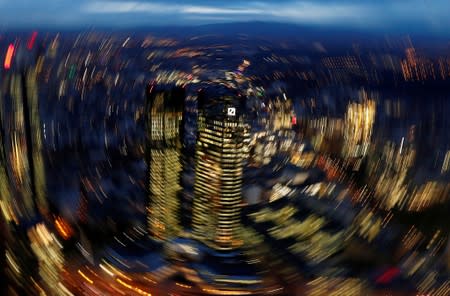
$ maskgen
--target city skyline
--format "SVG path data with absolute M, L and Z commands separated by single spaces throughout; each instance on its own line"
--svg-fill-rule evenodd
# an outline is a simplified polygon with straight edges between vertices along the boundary
M 286 36 L 289 26 L 266 23 L 253 23 L 264 34 L 231 32 L 226 24 L 188 32 L 164 29 L 160 35 L 150 31 L 52 30 L 7 31 L 0 39 L 2 55 L 0 98 L 0 234 L 5 238 L 0 244 L 1 272 L 6 280 L 5 294 L 108 295 L 339 295 L 426 294 L 442 296 L 450 294 L 450 230 L 446 219 L 450 208 L 450 137 L 449 102 L 450 60 L 447 43 L 408 36 L 381 38 L 368 34 L 336 34 L 328 32 Z

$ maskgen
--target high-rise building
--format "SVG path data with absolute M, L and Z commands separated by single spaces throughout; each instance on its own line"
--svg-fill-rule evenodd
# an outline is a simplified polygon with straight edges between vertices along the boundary
M 217 83 L 208 86 L 199 91 L 198 100 L 198 134 L 196 148 L 196 159 L 193 212 L 192 224 L 194 237 L 216 250 L 231 250 L 242 244 L 239 236 L 240 224 L 240 217 L 242 198 L 241 194 L 243 170 L 245 155 L 244 138 L 246 134 L 244 117 L 245 111 L 245 98 L 239 96 L 238 91 L 221 83 Z
M 344 138 L 345 142 L 342 151 L 343 156 L 349 158 L 361 157 L 366 155 L 371 142 L 373 127 L 375 121 L 376 105 L 374 100 L 369 99 L 366 92 L 361 92 L 361 97 L 362 99 L 360 103 L 356 102 L 349 103 L 347 107 L 347 111 L 345 115 L 344 128 Z
M 19 220 L 26 221 L 33 221 L 40 214 L 46 217 L 48 212 L 46 196 L 46 185 L 45 172 L 42 151 L 42 133 L 39 113 L 37 83 L 37 79 L 36 66 L 6 74 L 3 86 L 5 89 L 3 98 L 8 109 L 3 116 L 4 128 L 6 129 L 4 143 L 8 170 L 14 184 L 16 198 L 21 200 L 14 203 L 16 208 L 14 210 Z
M 29 55 L 20 47 L 13 62 L 11 53 L 3 74 L 0 93 L 1 144 L 1 163 L 0 176 L 1 198 L 0 202 L 5 223 L 5 255 L 8 263 L 6 271 L 8 279 L 14 282 L 14 290 L 19 291 L 19 294 L 35 294 L 35 288 L 28 284 L 32 282 L 40 282 L 49 283 L 46 271 L 55 269 L 49 268 L 43 260 L 38 261 L 39 256 L 43 254 L 36 241 L 37 236 L 33 236 L 33 232 L 38 224 L 42 226 L 41 218 L 48 218 L 48 207 L 46 197 L 46 188 L 45 171 L 42 150 L 41 125 L 39 111 L 37 81 L 38 70 L 31 60 L 33 56 Z M 48 237 L 39 232 L 39 237 L 47 239 Z M 48 243 L 43 249 L 50 250 Z M 56 279 L 54 272 L 51 279 Z
M 180 177 L 182 166 L 181 151 L 182 147 L 183 127 L 182 123 L 184 106 L 185 94 L 185 88 L 165 85 L 150 84 L 147 89 L 147 145 L 148 185 L 149 201 L 147 210 L 148 214 L 148 230 L 151 236 L 158 240 L 166 240 L 175 236 L 180 230 L 180 196 L 181 192 Z

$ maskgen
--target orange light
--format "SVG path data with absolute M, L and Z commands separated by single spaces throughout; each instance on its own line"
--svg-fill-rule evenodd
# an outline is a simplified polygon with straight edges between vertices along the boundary
M 79 275 L 85 279 L 88 283 L 93 284 L 93 281 L 88 277 L 80 270 L 77 271 Z
M 128 284 L 120 279 L 116 279 L 117 282 L 123 286 L 138 293 L 139 295 L 148 296 L 152 296 L 151 294 L 137 287 L 133 286 L 129 284 Z
M 10 44 L 8 47 L 7 53 L 6 54 L 4 63 L 4 67 L 6 70 L 10 69 L 11 65 L 11 63 L 14 52 L 15 49 L 13 44 Z
M 55 223 L 56 229 L 63 239 L 67 240 L 68 239 L 73 235 L 73 231 L 69 224 L 63 219 L 61 217 L 57 217 L 55 220 Z

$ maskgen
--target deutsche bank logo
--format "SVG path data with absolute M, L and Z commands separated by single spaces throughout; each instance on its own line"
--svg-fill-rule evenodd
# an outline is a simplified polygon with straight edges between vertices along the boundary
M 236 114 L 236 109 L 233 107 L 229 107 L 227 112 L 228 116 L 235 116 Z

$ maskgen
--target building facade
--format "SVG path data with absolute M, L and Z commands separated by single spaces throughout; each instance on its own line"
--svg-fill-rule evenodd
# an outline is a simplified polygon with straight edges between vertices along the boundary
M 32 66 L 27 69 L 19 69 L 5 74 L 3 85 L 2 100 L 4 103 L 4 107 L 2 119 L 4 131 L 3 145 L 5 156 L 6 166 L 12 182 L 14 186 L 14 195 L 18 202 L 11 202 L 12 211 L 16 217 L 12 220 L 32 222 L 41 214 L 44 218 L 48 218 L 48 208 L 46 196 L 46 183 L 44 163 L 42 152 L 43 147 L 42 138 L 41 123 L 39 113 L 36 67 Z
M 180 180 L 182 168 L 182 160 L 181 155 L 183 131 L 183 123 L 182 125 L 185 95 L 185 90 L 181 87 L 175 87 L 163 85 L 150 84 L 147 89 L 147 145 L 146 149 L 148 170 L 148 188 L 149 198 L 147 211 L 148 215 L 147 217 L 148 231 L 153 238 L 159 240 L 167 240 L 177 235 L 180 230 L 180 197 L 181 191 Z
M 237 91 L 223 84 L 214 84 L 199 91 L 198 100 L 198 134 L 196 148 L 196 160 L 194 194 L 193 213 L 192 224 L 194 237 L 213 248 L 217 250 L 231 250 L 237 247 L 242 243 L 239 236 L 240 224 L 240 216 L 242 200 L 242 186 L 243 166 L 246 155 L 245 144 L 246 126 L 244 121 L 245 107 L 245 98 L 240 96 Z

